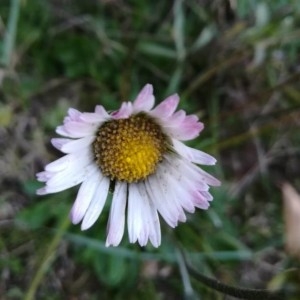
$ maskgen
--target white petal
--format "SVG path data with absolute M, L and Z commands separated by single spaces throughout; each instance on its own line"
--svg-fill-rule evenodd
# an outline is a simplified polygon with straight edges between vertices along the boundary
M 164 202 L 164 197 L 161 192 L 157 187 L 157 181 L 155 175 L 153 174 L 148 177 L 145 181 L 145 186 L 148 194 L 152 201 L 153 201 L 154 205 L 164 219 L 167 223 L 167 224 L 173 228 L 176 227 L 176 221 L 174 221 L 171 212 L 167 210 L 165 206 L 162 205 L 163 200 Z
M 110 182 L 109 178 L 105 177 L 102 177 L 102 182 L 101 180 L 100 185 L 98 181 L 98 186 L 94 194 L 94 196 L 88 208 L 83 220 L 81 227 L 82 230 L 85 230 L 91 227 L 96 221 L 100 215 L 104 206 L 108 194 Z
M 208 154 L 199 150 L 189 147 L 185 145 L 181 142 L 176 139 L 172 139 L 173 146 L 175 149 L 177 153 L 178 153 L 190 161 L 197 164 L 209 165 L 213 165 L 216 163 L 216 159 Z
M 129 239 L 131 243 L 138 241 L 141 246 L 145 246 L 150 238 L 152 244 L 157 248 L 160 244 L 161 240 L 161 236 L 159 220 L 158 216 L 157 211 L 153 204 L 148 196 L 144 182 L 141 182 L 137 184 L 129 184 L 128 201 L 128 220 L 127 218 Z
M 201 177 L 203 181 L 204 182 L 209 185 L 214 186 L 220 186 L 221 184 L 221 182 L 217 179 L 199 167 L 196 166 L 191 163 L 189 165 L 190 169 L 194 169 Z
M 63 184 L 66 182 L 70 182 L 71 181 L 80 174 L 83 173 L 88 174 L 87 166 L 93 165 L 97 165 L 94 163 L 92 155 L 83 155 L 85 153 L 80 151 L 76 152 L 77 156 L 77 158 L 75 154 L 70 160 L 67 166 L 67 167 L 53 175 L 47 182 L 46 185 L 49 186 L 53 186 Z M 71 153 L 70 156 L 72 155 Z
M 209 187 L 200 171 L 201 169 L 190 162 L 184 158 L 179 156 L 177 156 L 174 154 L 164 155 L 165 163 L 169 164 L 168 165 L 168 172 L 169 172 L 175 176 L 181 177 L 181 180 L 185 182 L 186 185 L 193 189 L 193 187 L 197 187 L 198 190 L 206 191 L 209 190 Z
M 63 170 L 68 167 L 70 163 L 72 163 L 73 160 L 77 160 L 76 159 L 74 155 L 66 155 L 62 157 L 45 166 L 45 170 L 51 172 L 58 172 Z
M 114 246 L 118 246 L 122 238 L 124 233 L 125 221 L 125 212 L 127 193 L 127 183 L 117 181 L 116 183 L 115 190 L 113 196 L 110 212 L 108 224 L 108 231 L 106 243 L 107 247 L 111 245 Z
M 173 228 L 177 226 L 179 217 L 183 213 L 177 206 L 172 203 L 172 191 L 169 190 L 168 184 L 166 180 L 163 176 L 163 172 L 159 167 L 155 174 L 149 176 L 146 182 L 146 186 L 148 194 L 151 195 L 151 198 L 155 206 L 159 212 L 168 224 Z
M 176 222 L 179 221 L 184 222 L 186 221 L 186 217 L 181 204 L 179 200 L 178 199 L 178 187 L 176 187 L 176 183 L 174 183 L 174 174 L 171 173 L 168 165 L 163 163 L 161 163 L 157 171 L 157 175 L 159 178 L 159 182 L 163 184 L 162 185 L 166 197 L 164 205 L 168 206 L 168 210 L 172 207 L 176 208 L 176 213 L 173 214 L 173 216 L 176 220 Z M 181 179 L 181 175 L 179 180 L 180 181 Z
M 169 189 L 172 194 L 172 198 L 175 206 L 183 207 L 187 212 L 193 213 L 195 210 L 191 195 L 191 192 L 196 190 L 196 186 L 194 186 L 194 182 L 189 181 L 189 179 L 180 172 L 182 170 L 177 170 L 170 167 L 167 160 L 164 163 L 164 175 L 168 182 Z
M 144 229 L 142 230 L 147 231 L 148 236 L 150 237 L 146 236 L 148 241 L 148 237 L 154 247 L 158 247 L 160 245 L 161 241 L 161 232 L 159 219 L 157 211 L 146 189 L 145 183 L 143 182 L 138 185 L 139 192 L 144 202 L 144 207 L 143 211 L 144 211 L 145 220 L 143 223 Z M 147 241 L 144 243 L 146 244 Z
M 174 198 L 173 198 L 177 203 L 187 211 L 191 213 L 194 213 L 195 209 L 194 205 L 192 201 L 191 194 L 190 196 L 191 191 L 188 186 L 184 184 L 186 183 L 182 180 L 179 180 L 173 176 L 171 175 L 167 177 L 170 183 L 170 188 L 173 190 L 174 194 Z
M 95 139 L 95 136 L 88 136 L 86 137 L 74 140 L 72 140 L 67 143 L 65 143 L 62 145 L 60 150 L 65 153 L 72 153 L 80 150 L 84 148 L 88 147 L 92 144 Z
M 81 172 L 74 175 L 75 176 L 69 179 L 70 180 L 65 180 L 63 183 L 54 185 L 52 186 L 46 186 L 36 191 L 38 195 L 42 195 L 59 192 L 65 190 L 69 188 L 77 185 L 84 181 L 86 178 L 87 174 L 89 174 L 94 166 L 94 164 L 87 166 L 84 172 Z
M 77 224 L 81 221 L 85 214 L 87 210 L 94 195 L 100 180 L 102 179 L 102 176 L 100 172 L 95 168 L 84 181 L 80 187 L 77 196 L 70 213 L 70 216 L 73 224 Z
M 139 193 L 138 187 L 136 183 L 131 183 L 130 185 L 129 183 L 128 194 L 128 212 L 127 223 L 129 238 L 130 243 L 135 243 L 140 236 L 142 230 L 143 224 L 142 224 L 144 220 L 143 219 L 143 199 L 142 199 L 140 194 Z

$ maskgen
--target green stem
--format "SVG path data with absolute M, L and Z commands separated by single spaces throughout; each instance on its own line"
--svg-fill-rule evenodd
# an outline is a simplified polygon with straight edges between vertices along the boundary
M 253 289 L 241 288 L 232 286 L 222 283 L 215 279 L 206 276 L 200 273 L 187 263 L 185 255 L 183 255 L 186 262 L 186 266 L 189 272 L 192 276 L 203 284 L 212 289 L 227 295 L 242 299 L 257 300 L 281 300 L 285 299 L 283 291 L 271 291 L 264 289 Z
M 183 284 L 184 287 L 185 299 L 195 299 L 194 291 L 191 284 L 188 271 L 186 266 L 184 258 L 181 252 L 177 247 L 175 250 L 176 251 L 176 255 L 179 268 Z
M 58 246 L 63 234 L 64 234 L 70 224 L 69 218 L 70 217 L 66 216 L 61 223 L 57 231 L 49 245 L 38 269 L 35 274 L 35 275 L 27 292 L 25 296 L 24 300 L 34 300 L 36 291 L 45 274 L 49 268 L 55 257 L 56 251 L 57 246 Z

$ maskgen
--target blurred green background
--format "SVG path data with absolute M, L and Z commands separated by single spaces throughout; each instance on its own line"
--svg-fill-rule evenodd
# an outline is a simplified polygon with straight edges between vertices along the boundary
M 300 189 L 300 137 L 299 133 L 300 113 L 300 0 L 178 0 L 174 1 L 76 0 L 1 0 L 0 5 L 0 238 L 0 299 L 231 299 L 206 287 L 189 275 L 179 249 L 184 249 L 187 257 L 198 271 L 231 285 L 250 288 L 287 289 L 290 299 L 299 299 L 300 276 L 298 271 L 300 247 L 287 251 L 284 243 L 292 228 L 300 231 L 300 220 L 290 224 L 291 200 L 297 207 L 297 194 L 291 195 L 282 188 L 283 181 Z M 97 103 L 111 110 L 117 109 L 122 101 L 133 100 L 137 92 L 147 83 L 153 83 L 157 101 L 176 91 L 181 97 L 180 107 L 199 116 L 206 126 L 200 137 L 189 144 L 218 157 L 218 165 L 206 169 L 222 180 L 222 188 L 212 188 L 214 200 L 209 211 L 198 210 L 173 231 L 162 222 L 162 245 L 158 249 L 129 244 L 126 233 L 120 246 L 116 248 L 105 248 L 106 228 L 109 206 L 105 209 L 94 227 L 84 232 L 69 223 L 68 214 L 76 195 L 77 188 L 49 196 L 39 197 L 34 194 L 39 185 L 35 180 L 35 173 L 42 171 L 44 165 L 61 156 L 49 143 L 68 108 L 73 107 L 83 111 L 92 111 Z M 300 235 L 291 238 L 295 245 L 300 243 Z

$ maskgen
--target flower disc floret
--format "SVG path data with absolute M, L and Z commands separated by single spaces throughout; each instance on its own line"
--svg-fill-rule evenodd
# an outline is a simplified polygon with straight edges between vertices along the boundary
M 162 161 L 163 155 L 167 150 L 167 139 L 160 127 L 153 119 L 144 114 L 137 114 L 125 119 L 111 120 L 105 123 L 99 128 L 95 142 L 93 144 L 93 149 L 97 164 L 100 168 L 103 174 L 113 180 L 125 181 L 130 183 L 145 179 L 146 177 L 155 172 L 158 163 Z

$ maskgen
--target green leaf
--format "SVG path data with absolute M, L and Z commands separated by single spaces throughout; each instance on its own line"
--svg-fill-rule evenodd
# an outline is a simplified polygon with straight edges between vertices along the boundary
M 157 44 L 149 42 L 140 42 L 138 46 L 138 50 L 143 53 L 149 55 L 150 55 L 173 59 L 176 59 L 177 55 L 175 50 L 171 48 L 168 48 L 159 44 Z

